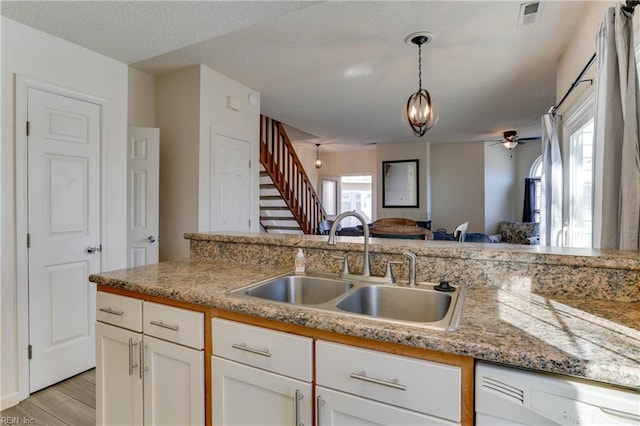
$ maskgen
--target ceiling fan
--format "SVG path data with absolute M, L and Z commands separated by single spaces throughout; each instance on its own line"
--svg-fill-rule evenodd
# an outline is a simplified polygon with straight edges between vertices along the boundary
M 535 137 L 519 138 L 516 130 L 509 130 L 503 132 L 503 141 L 496 141 L 495 145 L 496 144 L 502 144 L 506 148 L 510 150 L 514 148 L 519 144 L 521 144 L 532 141 L 541 140 L 541 137 Z

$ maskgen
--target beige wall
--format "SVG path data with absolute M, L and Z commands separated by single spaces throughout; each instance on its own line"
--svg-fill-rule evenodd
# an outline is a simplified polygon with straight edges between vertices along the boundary
M 450 232 L 461 223 L 469 221 L 468 232 L 484 232 L 485 217 L 484 212 L 485 195 L 484 190 L 484 143 L 450 143 L 448 144 L 431 144 L 431 151 L 432 221 L 432 229 L 445 228 Z
M 496 234 L 499 222 L 505 220 L 515 220 L 513 205 L 513 200 L 516 196 L 516 166 L 519 146 L 513 150 L 507 150 L 502 145 L 490 142 L 484 144 L 484 223 L 482 227 L 473 226 L 469 223 L 469 232 L 480 232 L 490 234 Z
M 128 125 L 134 127 L 157 127 L 156 122 L 156 76 L 129 67 L 128 72 Z
M 556 98 L 558 102 L 565 94 L 594 53 L 596 49 L 595 40 L 598 25 L 602 22 L 607 8 L 615 5 L 617 2 L 603 1 L 586 3 L 583 20 L 576 30 L 573 37 L 569 43 L 567 48 L 559 61 L 556 74 Z M 557 113 L 561 114 L 571 109 L 577 100 L 581 99 L 584 92 L 589 91 L 593 92 L 593 86 L 587 83 L 583 83 L 576 87 Z M 596 66 L 592 66 L 584 78 L 592 80 Z
M 1 31 L 1 120 L 0 173 L 2 185 L 0 189 L 1 240 L 0 245 L 1 256 L 0 307 L 1 311 L 0 372 L 0 407 L 9 406 L 28 396 L 27 324 L 28 304 L 25 282 L 17 282 L 17 253 L 24 245 L 18 243 L 15 217 L 17 198 L 25 195 L 15 193 L 16 183 L 14 125 L 14 78 L 21 76 L 40 82 L 105 99 L 102 111 L 104 133 L 102 165 L 103 192 L 101 201 L 103 218 L 102 237 L 102 271 L 126 267 L 126 150 L 127 128 L 127 66 L 121 63 L 40 31 L 2 17 L 0 21 Z M 23 123 L 17 123 L 22 130 Z
M 198 230 L 198 183 L 200 107 L 200 66 L 194 66 L 157 78 L 157 123 L 160 130 L 160 160 L 159 233 L 161 240 L 159 257 L 161 261 L 180 259 L 188 256 L 189 244 L 183 237 L 184 233 Z

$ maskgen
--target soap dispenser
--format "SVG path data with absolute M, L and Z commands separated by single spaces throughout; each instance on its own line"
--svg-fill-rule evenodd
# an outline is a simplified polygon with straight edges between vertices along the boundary
M 302 248 L 298 248 L 297 256 L 296 254 L 294 265 L 295 263 L 295 274 L 296 274 L 300 275 L 305 274 L 306 267 L 306 263 L 305 256 L 303 252 Z

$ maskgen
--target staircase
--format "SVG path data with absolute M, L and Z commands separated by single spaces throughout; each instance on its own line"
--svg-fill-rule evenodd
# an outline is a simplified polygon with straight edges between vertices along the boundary
M 260 160 L 261 164 L 260 179 L 260 221 L 263 228 L 269 233 L 308 234 L 316 234 L 319 221 L 326 219 L 326 214 L 316 193 L 281 123 L 266 116 L 261 116 Z

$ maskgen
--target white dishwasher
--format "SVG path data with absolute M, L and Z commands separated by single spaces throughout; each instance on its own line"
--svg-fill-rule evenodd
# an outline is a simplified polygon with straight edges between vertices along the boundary
M 475 389 L 476 426 L 523 425 L 640 425 L 640 392 L 611 387 L 562 376 L 527 371 L 480 362 L 476 363 Z

